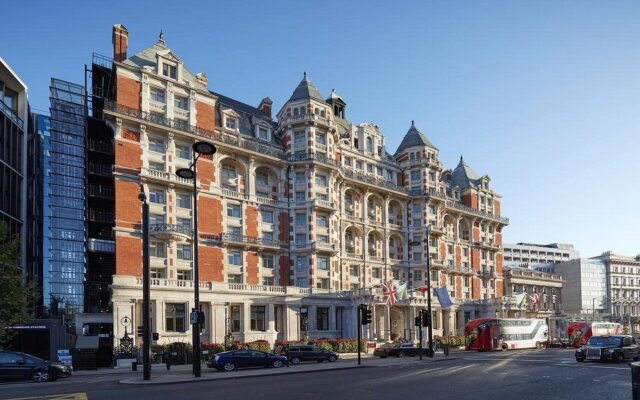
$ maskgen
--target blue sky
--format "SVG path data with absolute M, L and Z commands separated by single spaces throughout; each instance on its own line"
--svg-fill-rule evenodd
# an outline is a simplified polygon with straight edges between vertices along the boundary
M 637 159 L 640 117 L 640 1 L 344 1 L 314 2 L 298 1 L 178 2 L 10 1 L 2 6 L 5 17 L 0 25 L 0 54 L 29 86 L 32 107 L 48 110 L 48 85 L 51 76 L 83 83 L 83 65 L 91 62 L 91 52 L 112 55 L 111 28 L 116 22 L 125 25 L 130 31 L 129 55 L 153 44 L 162 28 L 167 44 L 181 57 L 192 72 L 207 72 L 210 89 L 253 105 L 269 95 L 277 112 L 301 80 L 304 70 L 325 97 L 334 87 L 347 102 L 347 118 L 353 122 L 376 122 L 387 137 L 387 147 L 392 154 L 413 121 L 439 149 L 446 168 L 455 168 L 461 154 L 477 173 L 490 175 L 493 189 L 502 195 L 502 214 L 511 220 L 505 231 L 505 242 L 574 243 L 583 256 L 595 256 L 608 249 L 624 255 L 640 254 L 640 216 L 635 206 L 640 196 L 640 165 Z

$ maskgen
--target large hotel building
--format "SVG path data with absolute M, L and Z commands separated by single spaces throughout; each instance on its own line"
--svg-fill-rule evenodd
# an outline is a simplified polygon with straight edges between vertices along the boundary
M 93 107 L 102 108 L 103 119 L 113 131 L 113 167 L 90 160 L 90 167 L 113 172 L 113 239 L 115 243 L 115 269 L 111 286 L 113 332 L 116 340 L 141 325 L 142 291 L 142 256 L 140 184 L 150 202 L 152 331 L 159 333 L 159 343 L 192 340 L 188 315 L 193 305 L 193 183 L 177 176 L 176 169 L 188 167 L 193 157 L 191 147 L 197 141 L 209 141 L 218 148 L 215 154 L 198 158 L 197 166 L 200 302 L 206 317 L 201 341 L 222 342 L 227 335 L 235 340 L 294 340 L 304 337 L 356 337 L 356 305 L 363 303 L 373 306 L 373 322 L 364 333 L 367 339 L 414 338 L 414 314 L 426 306 L 427 262 L 430 258 L 432 287 L 446 287 L 453 305 L 444 309 L 433 295 L 434 334 L 461 333 L 466 320 L 486 315 L 489 305 L 503 296 L 502 231 L 509 221 L 500 216 L 500 196 L 491 189 L 489 176 L 478 176 L 462 158 L 454 170 L 444 168 L 438 157 L 439 151 L 413 123 L 395 151 L 387 148 L 385 137 L 376 124 L 347 121 L 345 100 L 334 91 L 323 97 L 305 74 L 287 102 L 272 114 L 272 101 L 265 97 L 255 108 L 209 89 L 205 73 L 193 74 L 161 37 L 156 43 L 132 56 L 127 56 L 128 32 L 122 25 L 113 26 L 114 61 L 102 64 L 93 74 Z M 387 282 L 408 286 L 409 298 L 390 304 L 381 287 Z

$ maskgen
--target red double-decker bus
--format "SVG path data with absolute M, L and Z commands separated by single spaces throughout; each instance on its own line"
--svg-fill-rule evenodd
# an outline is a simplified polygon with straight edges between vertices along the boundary
M 585 344 L 588 339 L 592 336 L 623 334 L 623 332 L 621 324 L 609 322 L 575 322 L 568 325 L 567 331 L 569 339 L 569 345 L 578 348 Z
M 496 350 L 502 350 L 534 348 L 544 348 L 548 343 L 548 328 L 544 320 L 540 319 L 483 318 L 469 321 L 465 326 L 465 341 L 467 350 L 487 351 Z

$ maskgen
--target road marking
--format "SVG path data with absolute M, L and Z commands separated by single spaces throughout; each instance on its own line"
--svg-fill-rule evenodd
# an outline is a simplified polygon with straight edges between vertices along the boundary
M 36 399 L 53 400 L 88 400 L 86 393 L 73 393 L 69 394 L 61 394 L 45 396 L 31 397 L 20 398 L 8 399 L 11 400 L 32 400 Z
M 566 380 L 572 380 L 575 378 L 571 377 L 565 377 Z

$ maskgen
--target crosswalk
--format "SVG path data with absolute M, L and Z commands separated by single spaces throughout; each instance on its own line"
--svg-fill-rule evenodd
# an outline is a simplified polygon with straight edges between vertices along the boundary
M 60 394 L 44 396 L 30 397 L 26 397 L 10 399 L 8 400 L 36 400 L 34 399 L 43 400 L 88 400 L 86 393 L 71 393 L 67 394 Z

